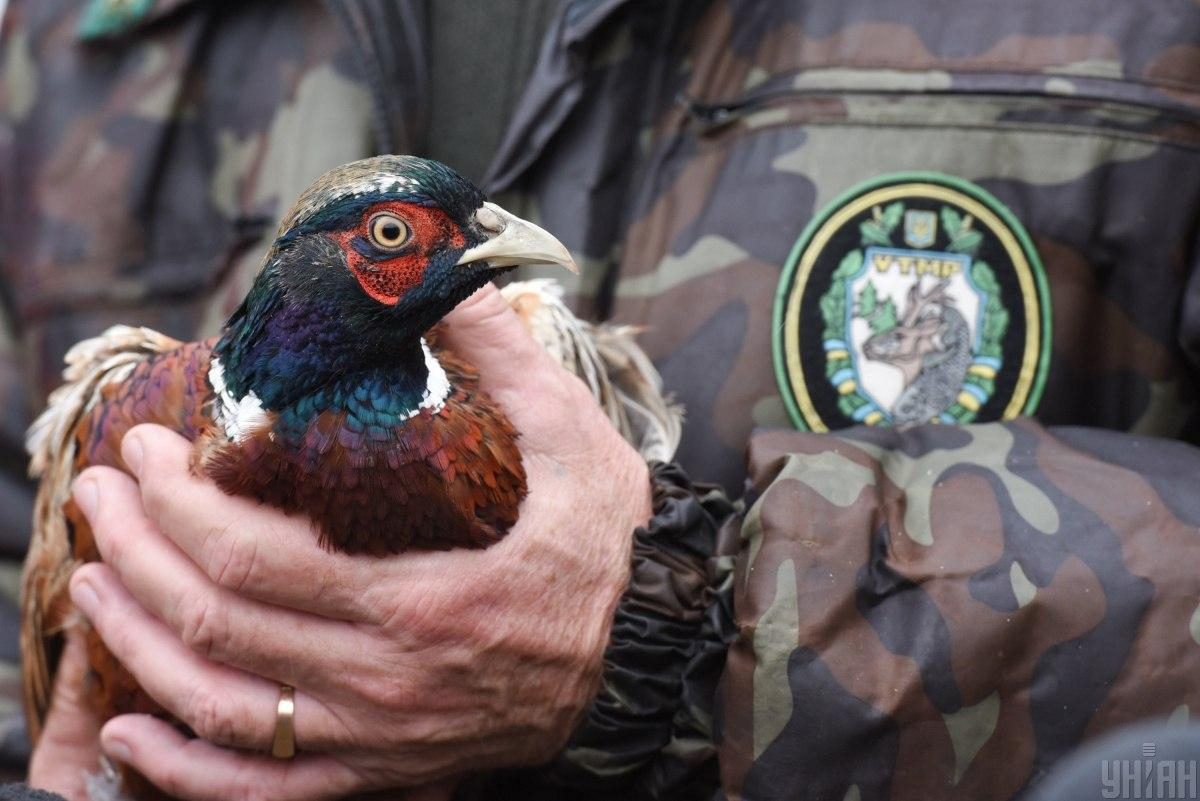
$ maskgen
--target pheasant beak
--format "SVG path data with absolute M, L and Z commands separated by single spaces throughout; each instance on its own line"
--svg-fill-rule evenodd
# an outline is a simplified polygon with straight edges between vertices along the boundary
M 475 222 L 490 236 L 486 241 L 465 251 L 457 263 L 461 265 L 474 262 L 487 261 L 492 268 L 499 268 L 527 265 L 559 264 L 573 273 L 579 274 L 579 269 L 565 246 L 545 230 L 506 211 L 494 203 L 486 202 L 475 212 Z

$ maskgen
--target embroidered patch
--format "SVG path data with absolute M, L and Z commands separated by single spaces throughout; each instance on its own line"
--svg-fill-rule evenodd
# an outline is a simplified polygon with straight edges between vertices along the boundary
M 776 297 L 773 348 L 778 384 L 793 422 L 800 428 L 823 432 L 855 425 L 907 425 L 931 422 L 964 423 L 1003 420 L 1034 412 L 1040 399 L 1050 356 L 1051 312 L 1044 271 L 1027 233 L 1010 211 L 984 189 L 961 179 L 934 173 L 904 173 L 885 176 L 853 188 L 820 213 L 802 233 L 785 266 Z

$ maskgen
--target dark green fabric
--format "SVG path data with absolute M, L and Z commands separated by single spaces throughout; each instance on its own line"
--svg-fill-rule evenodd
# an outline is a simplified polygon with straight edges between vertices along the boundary
M 425 155 L 454 166 L 457 171 L 476 182 L 482 178 L 506 128 L 512 110 L 525 89 L 544 34 L 558 7 L 556 0 L 490 0 L 484 14 L 476 0 L 439 0 L 429 3 L 429 121 Z

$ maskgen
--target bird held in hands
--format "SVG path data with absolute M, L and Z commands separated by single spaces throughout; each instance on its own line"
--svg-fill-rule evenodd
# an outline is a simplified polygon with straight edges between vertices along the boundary
M 121 438 L 135 425 L 156 422 L 194 441 L 193 468 L 229 492 L 310 517 L 323 546 L 381 556 L 411 548 L 487 547 L 513 526 L 527 488 L 516 433 L 499 408 L 481 391 L 475 369 L 436 345 L 436 325 L 447 312 L 498 274 L 524 264 L 558 264 L 576 270 L 569 252 L 551 234 L 487 201 L 476 187 L 443 164 L 410 156 L 381 156 L 344 165 L 317 179 L 289 212 L 246 298 L 215 339 L 185 344 L 147 329 L 119 326 L 76 346 L 67 356 L 66 384 L 51 395 L 49 407 L 30 430 L 31 471 L 41 479 L 23 585 L 23 656 L 30 729 L 35 740 L 45 715 L 62 631 L 74 622 L 66 584 L 76 564 L 100 559 L 85 519 L 70 499 L 71 481 L 91 464 L 125 468 L 120 455 Z M 601 345 L 572 348 L 575 372 L 604 374 L 604 352 L 638 377 L 606 392 L 631 407 L 648 453 L 668 458 L 678 440 L 679 410 L 661 399 L 657 377 L 626 331 L 611 329 Z M 90 635 L 91 699 L 102 720 L 127 712 L 159 711 L 95 636 Z M 590 335 L 541 284 L 523 294 L 555 309 L 547 319 L 571 318 L 564 342 Z M 580 352 L 600 361 L 581 367 Z M 611 411 L 614 422 L 629 416 Z

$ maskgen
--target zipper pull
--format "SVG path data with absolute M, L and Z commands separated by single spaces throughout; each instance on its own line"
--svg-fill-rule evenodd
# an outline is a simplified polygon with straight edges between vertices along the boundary
M 707 134 L 732 122 L 737 116 L 738 109 L 736 105 L 722 104 L 701 104 L 682 91 L 676 97 L 676 103 L 683 107 L 689 118 L 701 125 L 701 134 Z

